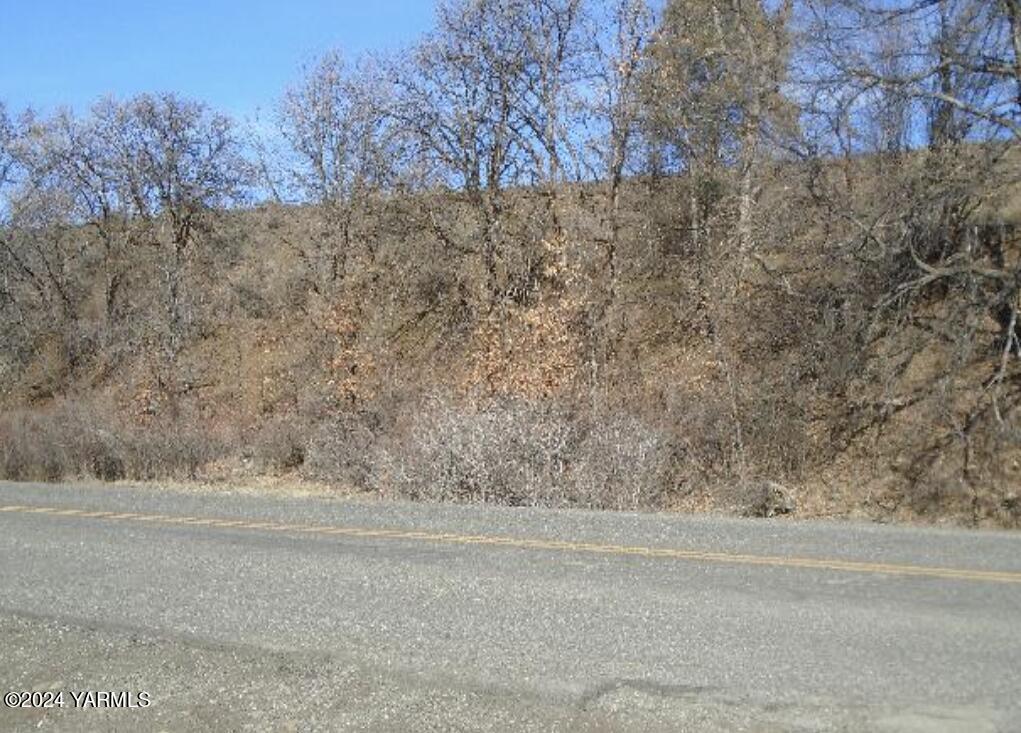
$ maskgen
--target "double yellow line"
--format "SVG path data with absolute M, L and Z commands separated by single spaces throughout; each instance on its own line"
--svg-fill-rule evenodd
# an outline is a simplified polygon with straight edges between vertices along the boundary
M 233 520 L 207 517 L 104 511 L 42 506 L 0 505 L 0 513 L 20 513 L 158 524 L 207 526 L 231 529 L 358 537 L 468 545 L 488 545 L 514 548 L 620 556 L 632 556 L 712 563 L 719 563 L 902 576 L 926 577 L 950 580 L 1021 584 L 1021 572 L 981 570 L 914 565 L 862 562 L 833 559 L 728 553 L 651 547 L 521 538 L 489 535 L 476 535 L 328 525 L 292 524 L 270 521 Z

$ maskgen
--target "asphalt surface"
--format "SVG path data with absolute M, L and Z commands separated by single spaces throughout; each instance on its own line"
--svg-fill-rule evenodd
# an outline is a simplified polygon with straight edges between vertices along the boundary
M 64 691 L 64 707 L 0 709 L 0 730 L 145 731 L 211 730 L 916 731 L 1021 731 L 1021 538 L 1019 534 L 837 523 L 421 505 L 346 499 L 293 498 L 146 489 L 0 483 L 0 692 Z M 147 707 L 81 707 L 71 693 L 128 692 L 117 705 L 148 698 Z

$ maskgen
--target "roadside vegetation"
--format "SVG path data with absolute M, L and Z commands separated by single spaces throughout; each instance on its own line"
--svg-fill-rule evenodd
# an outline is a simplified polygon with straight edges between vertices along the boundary
M 171 92 L 99 101 L 86 112 L 0 111 L 0 478 L 233 479 L 274 474 L 413 499 L 615 508 L 668 508 L 912 518 L 1014 526 L 1021 520 L 1021 325 L 1019 321 L 1021 188 L 1021 6 L 1017 0 L 786 0 L 782 2 L 698 0 L 446 0 L 437 6 L 435 27 L 414 47 L 388 57 L 327 55 L 297 74 L 268 127 L 235 121 Z

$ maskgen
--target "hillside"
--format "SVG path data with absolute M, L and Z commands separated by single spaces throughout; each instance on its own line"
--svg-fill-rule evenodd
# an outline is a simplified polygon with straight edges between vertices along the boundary
M 526 228 L 547 199 L 538 192 L 516 191 L 509 220 L 523 229 L 499 257 L 499 300 L 484 308 L 476 304 L 477 257 L 451 248 L 431 215 L 442 210 L 449 228 L 468 225 L 472 212 L 456 193 L 376 198 L 352 218 L 344 279 L 325 280 L 315 258 L 333 250 L 322 209 L 274 205 L 208 215 L 208 238 L 187 269 L 187 329 L 179 352 L 169 364 L 157 347 L 160 306 L 149 299 L 159 272 L 156 260 L 135 249 L 121 287 L 116 336 L 103 343 L 102 267 L 88 262 L 78 274 L 82 305 L 68 333 L 34 333 L 21 355 L 4 351 L 1 475 L 18 479 L 50 479 L 78 475 L 114 479 L 191 479 L 240 482 L 260 475 L 413 498 L 627 508 L 658 507 L 749 512 L 795 510 L 801 515 L 854 515 L 1011 524 L 1018 522 L 1019 453 L 1015 441 L 1007 454 L 992 418 L 964 449 L 953 440 L 946 389 L 932 389 L 954 343 L 914 345 L 910 333 L 869 334 L 876 298 L 859 266 L 814 239 L 816 214 L 784 174 L 785 187 L 767 192 L 759 227 L 773 229 L 799 209 L 803 217 L 792 238 L 743 260 L 731 252 L 692 251 L 668 202 L 684 199 L 685 180 L 632 181 L 624 189 L 616 291 L 608 295 L 604 246 L 597 226 L 605 192 L 594 186 L 566 189 L 557 196 L 560 238 L 528 237 Z M 956 376 L 953 399 L 964 411 L 999 365 L 995 322 L 990 318 L 969 361 Z M 911 307 L 932 314 L 950 307 L 945 295 Z M 783 487 L 786 497 L 769 497 L 769 481 Z M 893 373 L 894 354 L 911 354 Z
M 242 124 L 201 101 L 168 92 L 99 99 L 87 110 L 0 112 L 0 478 L 311 482 L 322 487 L 428 500 L 634 509 L 665 508 L 811 516 L 845 515 L 1016 526 L 1021 515 L 1021 95 L 1021 11 L 1016 2 L 939 4 L 846 2 L 734 3 L 625 0 L 442 0 L 433 27 L 407 49 L 349 59 L 332 50 L 304 67 L 265 121 Z

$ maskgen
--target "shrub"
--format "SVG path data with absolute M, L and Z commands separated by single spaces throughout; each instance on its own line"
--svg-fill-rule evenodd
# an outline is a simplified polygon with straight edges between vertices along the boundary
M 513 505 L 577 506 L 631 508 L 655 505 L 664 489 L 666 442 L 656 433 L 632 419 L 605 422 L 582 419 L 558 406 L 506 399 L 478 408 L 464 408 L 436 398 L 427 401 L 416 413 L 404 432 L 375 453 L 372 480 L 377 490 L 406 498 L 462 502 L 489 502 Z
M 252 440 L 252 455 L 261 470 L 285 471 L 299 468 L 305 462 L 306 448 L 309 437 L 309 427 L 295 419 L 287 417 L 275 417 L 264 422 L 255 433 Z
M 118 440 L 104 425 L 92 407 L 64 401 L 45 412 L 11 411 L 0 424 L 0 475 L 9 479 L 51 481 L 72 476 L 89 476 L 109 480 L 124 478 L 124 465 L 118 450 Z
M 53 424 L 28 411 L 19 410 L 7 413 L 0 421 L 0 477 L 13 480 L 37 480 L 46 481 L 60 479 L 65 472 L 55 447 L 56 440 L 52 430 Z
M 139 427 L 123 428 L 121 447 L 124 457 L 126 478 L 149 480 L 165 478 L 197 479 L 203 466 L 227 453 L 227 444 L 209 432 L 184 420 L 168 420 Z
M 45 410 L 19 410 L 9 412 L 0 419 L 0 477 L 15 480 L 55 481 L 66 478 L 90 477 L 108 481 L 121 479 L 196 478 L 202 466 L 224 453 L 226 446 L 206 431 L 186 420 L 167 420 L 141 426 L 126 424 L 100 405 L 63 399 Z
M 673 450 L 665 435 L 632 416 L 618 416 L 595 417 L 584 437 L 573 454 L 569 476 L 569 493 L 574 503 L 596 508 L 630 509 L 660 506 L 673 482 Z
M 371 469 L 371 455 L 375 447 L 380 424 L 377 416 L 370 412 L 339 415 L 324 422 L 313 430 L 307 444 L 303 472 L 308 478 L 342 484 L 348 487 L 363 488 L 367 486 Z

